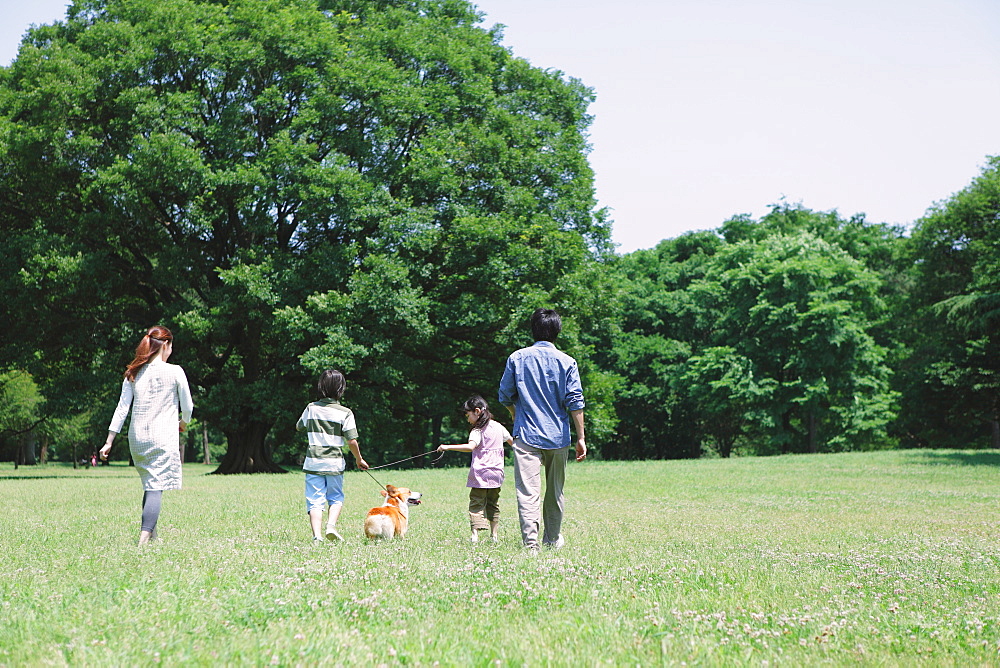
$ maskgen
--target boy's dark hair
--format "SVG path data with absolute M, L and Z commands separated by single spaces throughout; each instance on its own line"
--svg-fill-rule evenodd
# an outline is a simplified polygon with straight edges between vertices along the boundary
M 322 398 L 338 400 L 342 397 L 346 387 L 346 381 L 344 375 L 338 370 L 332 369 L 328 369 L 322 372 L 317 383 L 316 387 L 318 395 Z
M 535 341 L 543 341 L 554 342 L 561 331 L 561 319 L 559 315 L 555 310 L 551 309 L 538 308 L 533 313 L 530 320 L 532 333 Z
M 479 418 L 473 427 L 477 429 L 484 429 L 492 419 L 492 416 L 487 403 L 484 398 L 479 395 L 471 395 L 461 406 L 460 411 L 464 414 L 478 408 L 482 411 Z

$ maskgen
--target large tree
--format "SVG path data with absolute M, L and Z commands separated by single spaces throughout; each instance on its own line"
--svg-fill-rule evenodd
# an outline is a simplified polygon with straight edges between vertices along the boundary
M 707 337 L 719 315 L 701 290 L 705 276 L 724 241 L 715 232 L 698 232 L 663 241 L 653 249 L 636 251 L 621 258 L 613 265 L 621 283 L 615 300 L 620 310 L 616 326 L 607 333 L 608 342 L 600 359 L 605 367 L 618 373 L 624 379 L 614 408 L 620 421 L 615 449 L 607 456 L 625 459 L 661 458 L 696 458 L 702 454 L 701 421 L 689 394 L 677 391 L 689 357 L 711 344 Z
M 896 315 L 898 337 L 911 352 L 903 367 L 900 386 L 905 398 L 898 428 L 910 443 L 918 445 L 962 447 L 979 444 L 1000 448 L 1000 157 L 993 157 L 968 187 L 930 209 L 925 217 L 916 223 L 910 246 L 912 284 Z
M 617 403 L 623 457 L 696 457 L 707 451 L 727 456 L 739 445 L 741 451 L 762 454 L 876 447 L 885 443 L 887 426 L 894 415 L 895 395 L 889 387 L 888 351 L 877 335 L 886 315 L 882 271 L 890 266 L 899 232 L 882 225 L 868 225 L 861 216 L 845 221 L 835 213 L 819 213 L 780 204 L 758 222 L 742 216 L 727 222 L 719 231 L 689 234 L 622 258 L 616 265 L 622 278 L 621 325 L 604 363 L 627 379 Z
M 35 444 L 36 430 L 44 421 L 43 407 L 44 399 L 30 374 L 20 370 L 0 371 L 0 447 L 14 462 L 16 466 L 20 464 L 35 464 Z
M 757 432 L 769 445 L 765 451 L 804 452 L 868 448 L 884 442 L 887 426 L 894 415 L 895 396 L 888 385 L 892 374 L 887 364 L 887 350 L 877 342 L 871 332 L 885 316 L 878 275 L 841 248 L 806 232 L 769 236 L 760 241 L 742 241 L 727 247 L 707 276 L 703 293 L 715 296 L 720 317 L 712 331 L 712 340 L 730 347 L 752 362 L 753 378 L 773 384 L 766 407 L 773 418 Z
M 477 27 L 481 16 L 465 0 L 76 0 L 64 21 L 32 30 L 0 83 L 0 211 L 5 232 L 0 284 L 7 295 L 3 316 L 14 325 L 3 355 L 24 361 L 63 391 L 112 408 L 119 370 L 145 327 L 159 321 L 176 329 L 177 353 L 194 386 L 199 415 L 224 431 L 229 445 L 220 472 L 276 471 L 265 437 L 287 434 L 319 368 L 335 365 L 349 374 L 348 400 L 362 407 L 364 429 L 384 450 L 417 451 L 429 441 L 456 399 L 473 389 L 491 395 L 507 350 L 523 343 L 525 317 L 537 304 L 558 303 L 566 293 L 561 280 L 608 250 L 608 224 L 594 208 L 592 173 L 586 160 L 589 89 L 558 72 L 535 69 L 503 47 L 500 34 Z

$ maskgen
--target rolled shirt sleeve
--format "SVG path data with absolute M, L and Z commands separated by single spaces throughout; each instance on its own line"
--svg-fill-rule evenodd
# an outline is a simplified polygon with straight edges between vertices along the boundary
M 510 406 L 515 404 L 517 396 L 516 387 L 516 378 L 515 365 L 513 361 L 514 357 L 512 354 L 507 361 L 503 375 L 501 379 L 498 394 L 498 400 L 501 405 L 506 406 Z
M 585 404 L 577 362 L 573 361 L 569 369 L 567 369 L 566 382 L 566 386 L 565 407 L 567 411 L 575 411 L 584 409 Z

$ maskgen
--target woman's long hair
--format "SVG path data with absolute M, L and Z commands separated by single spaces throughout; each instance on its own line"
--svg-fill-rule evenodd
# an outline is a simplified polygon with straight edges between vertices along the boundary
M 173 336 L 168 328 L 160 326 L 154 326 L 148 330 L 137 346 L 134 359 L 127 366 L 124 376 L 127 380 L 134 382 L 138 369 L 152 360 L 159 355 L 163 346 L 168 342 L 172 342 Z
M 463 403 L 460 410 L 463 414 L 474 410 L 478 408 L 482 411 L 478 420 L 473 426 L 476 429 L 484 429 L 492 419 L 492 415 L 486 401 L 479 395 L 473 395 Z

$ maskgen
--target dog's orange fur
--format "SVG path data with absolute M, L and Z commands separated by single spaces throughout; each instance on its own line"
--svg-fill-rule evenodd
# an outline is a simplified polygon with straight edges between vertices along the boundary
M 398 508 L 394 506 L 383 506 L 371 509 L 368 514 L 368 517 L 383 515 L 388 517 L 392 520 L 394 528 L 394 536 L 399 535 L 405 531 L 406 522 L 406 518 L 403 518 Z
M 368 539 L 389 538 L 389 526 L 391 521 L 392 533 L 391 537 L 404 537 L 408 527 L 408 510 L 406 506 L 411 496 L 419 502 L 420 494 L 413 492 L 407 488 L 398 488 L 387 484 L 387 490 L 380 492 L 386 498 L 383 506 L 372 508 L 367 514 L 364 524 L 364 532 Z

